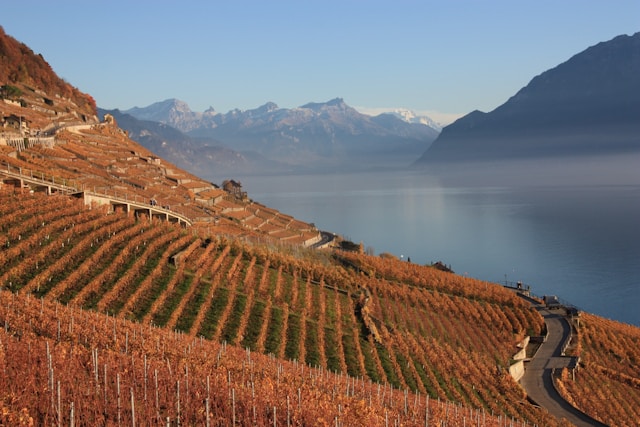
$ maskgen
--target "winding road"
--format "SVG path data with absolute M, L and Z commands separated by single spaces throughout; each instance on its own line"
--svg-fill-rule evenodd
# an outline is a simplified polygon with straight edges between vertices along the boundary
M 529 300 L 544 318 L 548 333 L 547 337 L 531 360 L 526 366 L 525 374 L 521 380 L 521 384 L 531 400 L 558 418 L 564 418 L 579 427 L 606 426 L 606 425 L 588 416 L 575 408 L 562 398 L 554 386 L 552 377 L 553 369 L 567 366 L 571 358 L 562 356 L 562 347 L 569 337 L 571 332 L 569 324 L 563 317 L 564 310 L 548 310 L 544 306 Z

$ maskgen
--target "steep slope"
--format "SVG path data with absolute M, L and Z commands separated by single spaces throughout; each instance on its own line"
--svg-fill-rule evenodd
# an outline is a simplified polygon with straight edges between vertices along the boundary
M 197 425 L 235 423 L 261 425 L 310 424 L 339 425 L 422 425 L 427 424 L 503 426 L 507 424 L 558 426 L 567 425 L 527 401 L 525 395 L 507 371 L 524 336 L 542 334 L 542 319 L 519 296 L 501 286 L 410 263 L 359 254 L 321 252 L 301 247 L 318 232 L 302 222 L 250 201 L 235 182 L 227 192 L 160 159 L 128 138 L 109 115 L 104 122 L 56 126 L 54 136 L 0 139 L 0 258 L 0 423 L 4 425 L 88 424 L 99 425 L 162 423 Z M 610 367 L 604 377 L 614 375 L 633 387 L 638 369 L 636 327 L 624 332 L 587 316 L 594 329 L 583 337 L 589 341 L 592 363 Z M 36 88 L 23 93 L 21 103 L 0 104 L 25 120 L 28 133 L 57 115 L 48 110 L 28 108 L 48 94 Z M 200 227 L 172 223 L 148 209 L 149 196 L 172 208 L 157 207 L 164 213 L 179 209 Z M 619 406 L 607 398 L 597 412 L 617 423 Z M 598 338 L 607 329 L 625 333 L 624 345 Z M 81 200 L 88 194 L 104 196 L 108 203 L 102 206 Z M 605 384 L 599 392 L 617 391 Z M 222 192 L 220 200 L 210 193 Z
M 439 137 L 416 163 L 451 161 L 488 160 L 511 158 L 528 158 L 550 156 L 608 154 L 640 149 L 640 32 L 632 36 L 623 35 L 589 48 L 554 68 L 539 75 L 505 103 L 490 113 L 475 111 L 444 128 Z
M 112 116 L 106 116 L 104 122 L 99 122 L 89 102 L 82 106 L 60 94 L 74 94 L 76 101 L 92 99 L 60 80 L 43 59 L 12 38 L 3 35 L 3 60 L 19 61 L 7 68 L 24 72 L 4 86 L 0 112 L 0 186 L 6 184 L 26 191 L 75 194 L 87 203 L 98 202 L 108 204 L 112 210 L 123 209 L 139 215 L 154 215 L 191 224 L 196 228 L 205 228 L 209 231 L 294 244 L 310 245 L 320 240 L 320 234 L 315 227 L 250 200 L 238 181 L 226 189 L 175 166 L 129 138 L 126 131 L 122 130 Z M 42 85 L 56 92 L 50 93 L 41 88 L 29 86 L 25 82 Z
M 46 108 L 54 109 L 55 104 L 62 103 L 66 107 L 69 102 L 73 104 L 73 109 L 85 120 L 89 117 L 96 117 L 96 103 L 90 95 L 81 92 L 57 76 L 41 55 L 37 55 L 27 46 L 5 33 L 0 25 L 0 85 L 2 89 L 0 93 L 2 98 L 19 100 L 23 92 L 32 92 L 36 90 L 49 95 L 44 99 Z
M 329 168 L 356 169 L 360 168 L 405 166 L 414 160 L 437 137 L 438 131 L 422 123 L 409 123 L 396 118 L 382 117 L 376 118 L 362 114 L 346 104 L 343 99 L 337 98 L 324 103 L 310 103 L 294 109 L 279 108 L 275 103 L 268 103 L 258 108 L 244 111 L 234 110 L 222 115 L 210 109 L 203 113 L 191 112 L 182 101 L 168 100 L 143 108 L 134 108 L 125 112 L 142 119 L 159 120 L 196 137 L 214 139 L 237 151 L 258 153 L 268 159 L 300 168 L 322 170 Z
M 296 416 L 351 416 L 345 406 L 352 396 L 364 401 L 358 412 L 368 409 L 375 418 L 394 413 L 408 425 L 425 422 L 425 399 L 456 402 L 456 426 L 474 419 L 496 426 L 511 420 L 546 426 L 565 425 L 529 403 L 507 370 L 523 336 L 542 334 L 542 319 L 516 294 L 497 285 L 398 260 L 347 253 L 330 254 L 230 239 L 190 230 L 162 221 L 139 221 L 125 214 L 85 206 L 81 201 L 61 195 L 22 192 L 0 186 L 0 298 L 4 301 L 0 306 L 0 368 L 0 399 L 4 417 L 31 416 L 46 422 L 56 409 L 56 394 L 31 392 L 44 386 L 52 374 L 60 383 L 67 420 L 70 402 L 75 402 L 78 417 L 115 419 L 135 416 L 127 398 L 122 406 L 105 403 L 103 392 L 117 399 L 118 389 L 110 379 L 119 374 L 139 416 L 201 420 L 205 412 L 202 396 L 208 395 L 205 377 L 210 376 L 214 384 L 226 384 L 225 397 L 234 389 L 239 403 L 261 410 L 278 406 L 278 412 L 287 410 L 282 395 L 308 399 L 310 408 L 327 404 L 321 415 L 307 408 L 291 411 Z M 637 381 L 638 329 L 585 315 L 586 333 L 579 338 L 588 344 L 589 372 L 573 386 L 565 373 L 559 384 L 572 388 L 568 399 L 591 399 L 595 393 L 632 391 Z M 614 399 L 598 399 L 597 415 L 613 424 L 638 414 L 630 407 L 621 412 Z M 217 414 L 233 414 L 233 403 L 214 391 L 209 398 L 223 402 L 209 408 Z M 153 397 L 155 374 L 161 383 L 160 406 L 154 398 L 143 400 L 146 383 Z M 28 354 L 48 368 L 41 370 L 24 365 Z M 235 406 L 239 417 L 251 416 L 253 410 Z M 111 317 L 81 312 L 77 308 L 109 313 Z M 346 401 L 336 401 L 336 387 L 345 392 Z M 264 386 L 264 400 L 250 398 Z M 241 378 L 257 378 L 249 388 Z M 589 377 L 594 374 L 604 381 L 596 385 Z M 428 412 L 434 422 L 443 412 Z M 184 413 L 177 409 L 176 401 L 184 403 Z M 256 352 L 275 355 L 266 359 Z
M 361 255 L 320 253 L 306 249 L 296 251 L 194 232 L 163 221 L 139 221 L 123 213 L 108 214 L 104 209 L 90 209 L 79 201 L 60 195 L 20 193 L 6 188 L 0 192 L 0 246 L 0 284 L 26 303 L 28 294 L 37 314 L 43 304 L 57 301 L 65 306 L 111 314 L 107 334 L 83 328 L 82 314 L 65 314 L 65 318 L 73 317 L 81 342 L 96 343 L 105 338 L 113 350 L 112 328 L 116 321 L 129 332 L 129 341 L 123 336 L 115 341 L 136 354 L 133 331 L 143 331 L 151 359 L 158 345 L 150 336 L 149 324 L 180 331 L 186 342 L 222 341 L 256 353 L 273 354 L 277 359 L 304 362 L 305 368 L 296 367 L 292 381 L 301 385 L 312 366 L 324 372 L 337 372 L 360 388 L 378 383 L 389 393 L 392 385 L 399 396 L 414 392 L 443 400 L 541 425 L 559 425 L 543 412 L 527 403 L 521 390 L 506 371 L 517 343 L 527 332 L 541 334 L 541 320 L 522 299 L 498 285 L 465 278 L 428 267 Z M 15 334 L 32 335 L 29 319 L 8 309 L 0 319 Z M 55 322 L 49 321 L 53 331 L 35 326 L 46 337 L 55 336 Z M 205 372 L 216 375 L 215 367 L 205 369 L 197 382 L 202 386 Z M 57 364 L 56 377 L 72 375 Z M 142 412 L 154 409 L 152 401 L 138 409 Z M 100 358 L 107 358 L 106 345 L 100 345 Z M 97 329 L 106 321 L 92 316 Z M 183 389 L 184 399 L 193 399 L 194 395 Z M 126 319 L 142 323 L 137 326 L 122 322 Z M 87 344 L 83 352 L 91 351 L 95 344 Z M 50 402 L 47 395 L 38 405 Z M 200 370 L 191 365 L 193 376 Z
M 481 426 L 496 427 L 505 425 L 507 417 L 397 389 L 365 379 L 336 374 L 323 369 L 259 354 L 239 347 L 200 339 L 59 304 L 0 291 L 0 359 L 0 423 L 7 426 L 48 425 L 180 425 L 199 426 L 232 424 L 265 426 L 304 425 L 385 426 L 391 420 L 405 426 L 431 425 L 464 426 L 476 419 Z

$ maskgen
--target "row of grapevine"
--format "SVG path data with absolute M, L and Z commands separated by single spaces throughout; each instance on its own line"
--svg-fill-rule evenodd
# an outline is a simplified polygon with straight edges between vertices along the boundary
M 578 342 L 577 351 L 581 358 L 580 368 L 574 374 L 565 369 L 557 380 L 556 384 L 562 395 L 575 406 L 592 417 L 610 425 L 625 426 L 636 426 L 640 417 L 640 331 L 637 327 L 602 318 L 586 313 L 581 313 L 578 325 Z
M 73 423 L 95 425 L 143 425 L 172 424 L 204 426 L 226 424 L 269 426 L 302 425 L 376 426 L 398 425 L 499 426 L 522 426 L 531 425 L 513 418 L 450 403 L 358 378 L 335 374 L 294 362 L 286 362 L 238 348 L 84 311 L 31 297 L 0 292 L 0 320 L 5 326 L 0 332 L 0 423 L 7 425 L 68 425 Z M 557 425 L 554 420 L 546 418 L 545 425 Z
M 265 250 L 263 246 L 221 237 L 191 235 L 166 222 L 141 220 L 119 214 L 103 215 L 92 221 L 105 221 L 104 225 L 73 234 L 69 240 L 59 241 L 55 235 L 47 247 L 60 247 L 61 254 L 19 288 L 21 295 L 34 294 L 115 315 L 180 331 L 195 339 L 199 337 L 241 345 L 252 350 L 354 377 L 366 376 L 370 380 L 429 396 L 467 404 L 478 410 L 484 409 L 516 415 L 513 404 L 527 406 L 521 418 L 534 423 L 541 418 L 524 399 L 516 385 L 504 372 L 496 376 L 496 360 L 504 366 L 526 322 L 525 307 L 513 295 L 503 309 L 495 308 L 508 297 L 500 294 L 477 301 L 463 292 L 452 292 L 446 287 L 427 287 L 419 276 L 407 285 L 383 274 L 366 275 L 333 263 L 319 254 L 291 256 L 283 252 Z M 357 312 L 357 300 L 365 288 L 370 290 L 371 321 L 382 333 L 375 339 Z M 456 375 L 472 353 L 479 353 L 470 372 L 474 380 L 462 381 Z M 413 272 L 431 277 L 431 268 L 412 267 Z M 486 395 L 474 391 L 473 387 L 491 391 Z M 38 256 L 45 249 L 38 249 L 32 256 Z M 509 391 L 502 395 L 492 390 Z
M 79 202 L 65 197 L 59 197 L 58 200 L 65 201 L 65 206 L 61 206 L 47 210 L 45 214 L 35 214 L 39 210 L 18 205 L 14 208 L 26 215 L 33 214 L 34 215 L 21 221 L 6 231 L 5 239 L 0 254 L 0 264 L 8 268 L 23 262 L 26 254 L 31 254 L 36 250 L 36 246 L 46 245 L 51 239 L 51 235 L 55 236 L 72 228 L 84 221 L 88 221 L 105 214 L 97 209 L 86 213 L 79 209 Z M 68 243 L 71 237 L 71 231 L 66 237 Z M 33 200 L 40 200 L 37 195 Z M 11 202 L 6 204 L 11 207 Z

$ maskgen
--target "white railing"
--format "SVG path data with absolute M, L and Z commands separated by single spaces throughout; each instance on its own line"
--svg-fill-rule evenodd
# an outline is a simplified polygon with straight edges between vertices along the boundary
M 106 199 L 112 202 L 126 203 L 137 208 L 141 208 L 148 209 L 159 212 L 183 221 L 188 225 L 192 225 L 191 219 L 178 211 L 157 205 L 151 206 L 146 199 L 136 194 L 131 194 L 124 192 L 109 191 L 108 188 L 98 192 L 95 187 L 91 190 L 86 188 L 86 185 L 73 180 L 46 175 L 44 173 L 10 165 L 4 161 L 0 166 L 0 174 L 7 176 L 7 177 L 29 182 L 35 184 L 54 188 L 59 191 L 69 194 L 82 192 L 93 197 Z
M 0 138 L 5 143 L 0 145 L 6 145 L 11 146 L 15 148 L 19 151 L 22 151 L 31 147 L 38 145 L 44 146 L 48 148 L 52 148 L 56 142 L 54 136 L 44 137 L 37 136 L 35 137 L 24 137 L 13 135 Z

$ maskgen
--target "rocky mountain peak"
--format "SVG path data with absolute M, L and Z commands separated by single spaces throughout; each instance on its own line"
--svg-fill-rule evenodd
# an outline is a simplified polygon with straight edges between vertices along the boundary
M 146 107 L 134 107 L 125 111 L 125 112 L 134 116 L 142 120 L 147 120 L 163 122 L 171 121 L 167 118 L 173 118 L 192 114 L 193 113 L 189 106 L 186 102 L 173 98 L 154 103 Z
M 301 108 L 308 109 L 316 111 L 324 111 L 329 109 L 336 110 L 340 110 L 344 111 L 353 109 L 345 103 L 343 98 L 338 97 L 323 103 L 316 103 L 314 102 L 308 103 L 300 107 Z
M 255 112 L 262 113 L 269 113 L 278 110 L 279 108 L 277 104 L 273 102 L 268 102 L 263 105 L 257 108 Z

